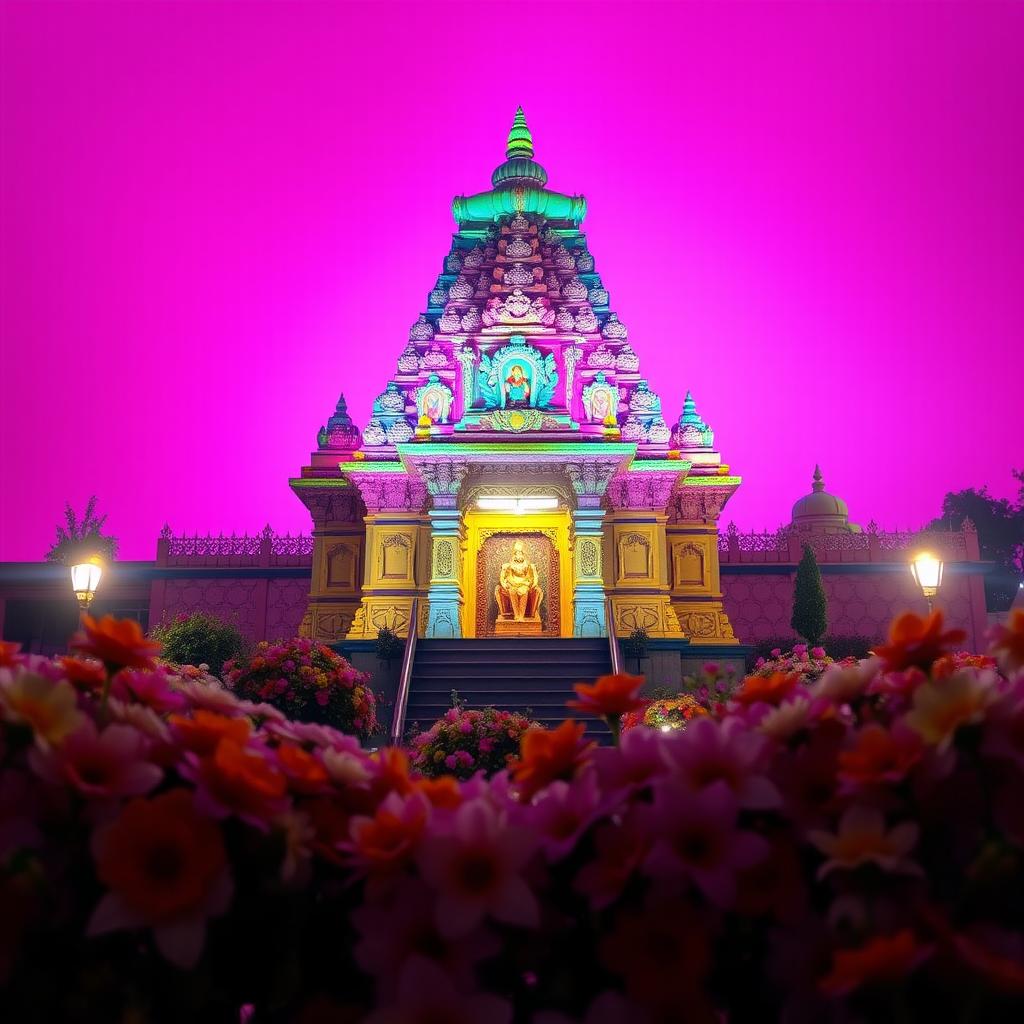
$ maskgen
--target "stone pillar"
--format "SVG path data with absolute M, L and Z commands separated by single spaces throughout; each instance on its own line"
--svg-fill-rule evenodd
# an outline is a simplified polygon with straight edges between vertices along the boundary
M 367 510 L 365 518 L 365 556 L 360 601 L 347 634 L 347 639 L 373 639 L 381 628 L 386 628 L 405 636 L 410 628 L 418 628 L 418 624 L 410 621 L 413 598 L 424 595 L 424 561 L 419 551 L 427 494 L 421 480 L 402 469 L 393 469 L 390 464 L 353 464 L 342 466 L 343 476 L 357 486 Z
M 718 520 L 725 503 L 739 485 L 740 477 L 718 476 L 688 477 L 673 496 L 667 529 L 672 604 L 683 630 L 693 645 L 734 645 L 738 643 L 722 602 L 718 544 Z
M 603 530 L 604 510 L 598 507 L 581 507 L 573 511 L 574 551 L 573 635 L 579 637 L 596 637 L 608 635 L 605 608 L 606 597 L 604 586 L 602 549 L 604 536 Z
M 684 634 L 672 605 L 666 532 L 667 515 L 665 510 L 672 494 L 689 469 L 689 463 L 680 460 L 673 464 L 664 462 L 634 462 L 630 469 L 613 480 L 609 490 L 609 503 L 612 509 L 610 557 L 614 568 L 611 578 L 611 599 L 617 635 L 627 636 L 635 630 L 642 630 L 653 638 L 682 638 Z
M 429 607 L 425 636 L 433 638 L 454 638 L 463 636 L 462 621 L 464 598 L 462 586 L 463 545 L 464 537 L 462 516 L 458 508 L 435 508 L 430 510 L 431 542 L 430 577 L 428 596 Z
M 313 521 L 313 554 L 309 596 L 307 607 L 300 629 L 301 635 L 327 642 L 342 640 L 349 631 L 359 607 L 365 554 L 364 544 L 365 530 L 363 519 L 365 511 L 357 489 L 343 479 L 310 479 L 292 481 L 293 489 L 310 511 Z
M 432 638 L 455 638 L 463 636 L 463 611 L 465 600 L 463 589 L 464 535 L 462 515 L 458 507 L 459 490 L 469 468 L 466 461 L 457 456 L 437 455 L 416 456 L 406 458 L 423 480 L 432 501 L 430 512 L 430 576 L 425 636 Z

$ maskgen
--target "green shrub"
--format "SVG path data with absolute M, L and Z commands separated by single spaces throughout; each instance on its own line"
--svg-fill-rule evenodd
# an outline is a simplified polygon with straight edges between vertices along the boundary
M 162 657 L 177 664 L 207 665 L 212 676 L 221 677 L 224 663 L 243 654 L 246 647 L 245 639 L 237 627 L 209 613 L 198 612 L 190 615 L 180 615 L 170 622 L 162 623 L 151 631 L 151 635 L 163 645 Z
M 822 583 L 820 571 L 813 551 L 809 545 L 804 544 L 802 557 L 797 569 L 795 581 L 791 625 L 794 631 L 812 646 L 816 646 L 827 631 L 827 602 Z

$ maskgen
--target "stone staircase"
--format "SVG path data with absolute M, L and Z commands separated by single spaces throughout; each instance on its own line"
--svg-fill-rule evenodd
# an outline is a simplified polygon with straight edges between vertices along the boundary
M 407 727 L 427 728 L 451 707 L 451 692 L 456 690 L 467 708 L 495 707 L 526 714 L 550 729 L 571 715 L 586 723 L 588 736 L 602 743 L 610 743 L 611 737 L 606 722 L 568 710 L 564 704 L 575 696 L 572 687 L 575 682 L 593 682 L 597 677 L 611 672 L 608 639 L 546 638 L 488 638 L 480 639 L 419 640 L 417 644 L 406 717 Z

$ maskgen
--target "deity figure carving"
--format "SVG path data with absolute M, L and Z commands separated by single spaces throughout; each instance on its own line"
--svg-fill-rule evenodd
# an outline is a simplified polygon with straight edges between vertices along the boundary
M 528 345 L 524 337 L 516 335 L 510 339 L 510 343 L 492 354 L 481 354 L 478 373 L 478 389 L 486 408 L 546 408 L 550 405 L 559 377 L 553 353 L 543 354 L 532 345 Z
M 597 374 L 592 382 L 583 388 L 582 397 L 584 407 L 588 420 L 602 424 L 607 416 L 616 416 L 619 402 L 619 392 L 617 387 L 609 383 L 604 372 L 602 371 Z
M 546 299 L 539 297 L 532 301 L 517 287 L 504 301 L 496 296 L 488 300 L 482 316 L 483 323 L 487 326 L 493 326 L 498 324 L 537 323 L 548 326 L 554 323 L 555 313 Z
M 416 391 L 417 412 L 419 417 L 426 417 L 434 423 L 444 423 L 448 421 L 453 399 L 453 394 L 450 388 L 442 382 L 437 374 L 431 373 L 428 378 L 427 383 Z
M 498 585 L 495 589 L 495 596 L 499 610 L 499 622 L 503 619 L 507 622 L 523 623 L 531 620 L 539 625 L 539 609 L 543 596 L 536 567 L 527 557 L 524 543 L 520 540 L 515 540 L 511 558 L 501 566 Z

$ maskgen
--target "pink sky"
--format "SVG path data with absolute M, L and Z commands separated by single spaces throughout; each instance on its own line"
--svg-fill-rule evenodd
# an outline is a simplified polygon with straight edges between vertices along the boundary
M 778 526 L 821 462 L 828 488 L 846 498 L 855 521 L 914 526 L 936 513 L 946 490 L 987 483 L 999 494 L 1011 493 L 1010 466 L 1024 464 L 1024 186 L 1024 4 L 600 5 L 508 2 L 461 5 L 18 3 L 2 3 L 0 253 L 0 559 L 42 557 L 67 499 L 80 506 L 95 492 L 126 558 L 150 558 L 165 520 L 177 531 L 308 530 L 308 515 L 288 489 L 342 389 L 360 426 L 389 376 L 450 244 L 452 195 L 486 189 L 517 103 L 523 104 L 552 188 L 587 195 L 590 249 L 652 384 L 675 419 L 688 386 L 743 485 L 725 515 L 744 527 Z

